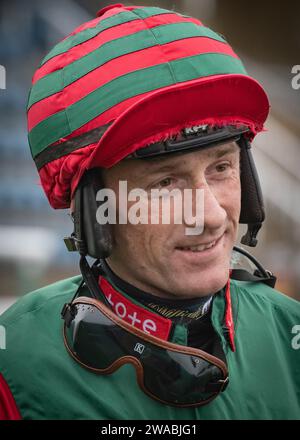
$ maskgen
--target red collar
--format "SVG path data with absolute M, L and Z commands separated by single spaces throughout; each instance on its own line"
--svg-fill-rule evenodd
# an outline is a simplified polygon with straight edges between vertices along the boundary
M 164 340 L 168 340 L 172 324 L 171 320 L 159 315 L 132 302 L 113 287 L 106 278 L 99 276 L 99 286 L 111 305 L 115 314 L 130 324 L 145 332 Z M 225 292 L 225 298 L 226 306 L 224 323 L 228 332 L 228 340 L 231 350 L 235 352 L 234 335 L 234 325 L 232 315 L 232 310 L 230 290 L 230 278 L 229 278 L 226 285 Z
M 132 302 L 115 289 L 106 279 L 100 276 L 99 279 L 99 284 L 102 291 L 110 303 L 115 314 L 127 322 L 145 332 L 164 340 L 168 340 L 172 324 L 172 321 L 146 309 Z

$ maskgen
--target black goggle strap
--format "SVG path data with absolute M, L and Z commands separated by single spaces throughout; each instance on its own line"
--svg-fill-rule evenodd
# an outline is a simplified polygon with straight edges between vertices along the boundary
M 85 284 L 86 284 L 93 298 L 97 300 L 101 300 L 109 308 L 111 308 L 110 304 L 106 297 L 100 289 L 93 272 L 93 268 L 96 268 L 99 263 L 99 259 L 95 261 L 92 267 L 90 267 L 85 256 L 81 254 L 80 261 L 80 268 L 83 278 L 74 295 L 69 303 L 65 303 L 61 312 L 61 316 L 65 321 L 68 328 L 71 322 L 74 318 L 76 313 L 74 308 L 73 303 L 75 299 L 79 294 Z
M 82 289 L 84 285 L 84 279 L 82 279 L 74 295 L 69 303 L 65 303 L 61 311 L 61 317 L 65 322 L 66 326 L 69 327 L 73 319 L 75 318 L 76 314 L 76 310 L 73 305 L 73 303 L 75 299 Z
M 95 267 L 98 261 L 94 263 L 93 267 L 90 267 L 85 256 L 81 255 L 80 262 L 80 268 L 83 278 L 83 279 L 88 287 L 91 294 L 94 299 L 99 300 L 99 299 L 110 309 L 112 308 L 111 307 L 108 300 L 99 287 L 98 283 L 95 276 L 93 272 L 93 268 L 94 267 Z

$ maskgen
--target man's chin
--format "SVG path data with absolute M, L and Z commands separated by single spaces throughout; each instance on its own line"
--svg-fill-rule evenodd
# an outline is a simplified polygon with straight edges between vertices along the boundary
M 173 295 L 184 298 L 190 298 L 201 297 L 217 293 L 219 291 L 225 286 L 228 280 L 229 274 L 229 266 L 228 269 L 224 269 L 220 270 L 208 271 L 211 273 L 201 273 L 194 276 L 191 274 L 186 273 L 184 274 L 177 273 L 175 285 L 176 285 L 175 290 L 173 290 Z

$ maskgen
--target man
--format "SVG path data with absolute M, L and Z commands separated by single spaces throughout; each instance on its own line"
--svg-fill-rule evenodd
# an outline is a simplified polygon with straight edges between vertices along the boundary
M 4 419 L 299 419 L 299 352 L 292 343 L 292 328 L 300 322 L 300 305 L 273 289 L 275 277 L 258 264 L 255 273 L 230 268 L 230 262 L 239 222 L 249 225 L 243 243 L 255 247 L 257 233 L 265 217 L 259 184 L 250 150 L 250 141 L 262 129 L 269 110 L 268 100 L 261 86 L 247 74 L 240 60 L 223 38 L 193 18 L 155 7 L 140 7 L 117 4 L 100 10 L 96 19 L 84 24 L 55 46 L 45 58 L 34 76 L 28 103 L 29 143 L 48 200 L 54 208 L 71 208 L 74 219 L 74 233 L 65 241 L 69 248 L 80 253 L 81 276 L 59 282 L 27 295 L 0 317 L 0 324 L 6 328 L 7 350 L 0 350 L 0 409 Z M 186 207 L 180 196 L 191 193 L 189 215 L 177 221 Z M 204 201 L 202 223 L 195 215 L 197 200 Z M 164 206 L 170 214 L 169 222 L 163 222 Z M 90 268 L 86 255 L 97 259 Z M 173 197 L 156 197 L 159 190 Z M 104 221 L 111 213 L 118 221 Z

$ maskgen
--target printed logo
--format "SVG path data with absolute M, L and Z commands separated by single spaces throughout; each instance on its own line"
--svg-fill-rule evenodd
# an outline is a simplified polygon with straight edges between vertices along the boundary
M 136 343 L 135 348 L 134 346 L 134 351 L 139 352 L 137 353 L 142 354 L 145 348 L 145 346 L 144 345 L 140 343 Z
M 172 322 L 167 319 L 141 307 L 131 302 L 112 287 L 104 277 L 100 277 L 100 288 L 105 295 L 116 315 L 133 326 L 145 332 L 161 339 L 168 340 Z

